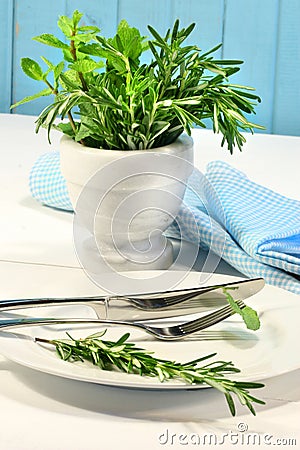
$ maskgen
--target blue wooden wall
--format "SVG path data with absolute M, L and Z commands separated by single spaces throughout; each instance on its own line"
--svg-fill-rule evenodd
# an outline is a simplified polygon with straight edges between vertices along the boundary
M 256 122 L 264 125 L 269 133 L 300 135 L 300 120 L 299 116 L 300 98 L 300 0 L 134 0 L 54 0 L 50 1 L 30 0 L 0 0 L 0 16 L 1 38 L 0 55 L 1 59 L 0 80 L 0 112 L 8 112 L 10 104 L 41 89 L 40 84 L 27 78 L 20 69 L 19 62 L 21 57 L 26 56 L 38 59 L 43 55 L 55 61 L 59 60 L 59 50 L 50 48 L 31 40 L 33 36 L 43 33 L 57 33 L 57 16 L 70 13 L 76 8 L 85 13 L 85 23 L 90 24 L 97 24 L 104 35 L 112 35 L 115 31 L 118 23 L 123 17 L 132 25 L 137 27 L 147 35 L 147 23 L 163 32 L 179 17 L 183 26 L 195 21 L 197 25 L 191 40 L 205 50 L 221 42 L 223 46 L 219 53 L 220 57 L 243 59 L 245 63 L 240 72 L 234 77 L 237 83 L 255 86 L 263 101 L 257 109 Z M 36 102 L 21 106 L 13 112 L 25 114 L 38 114 L 45 105 L 45 98 Z

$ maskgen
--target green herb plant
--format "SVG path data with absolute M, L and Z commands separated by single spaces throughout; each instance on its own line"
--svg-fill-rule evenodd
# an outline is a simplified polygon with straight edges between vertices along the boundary
M 130 333 L 125 334 L 117 341 L 102 340 L 106 330 L 81 339 L 75 339 L 67 333 L 69 340 L 50 340 L 42 338 L 35 338 L 36 342 L 46 343 L 55 346 L 57 353 L 61 359 L 71 362 L 78 361 L 88 361 L 104 370 L 119 370 L 123 372 L 145 376 L 156 377 L 162 382 L 172 379 L 180 380 L 188 384 L 205 384 L 216 389 L 224 394 L 232 416 L 236 412 L 233 395 L 255 415 L 253 403 L 265 404 L 264 402 L 249 393 L 249 389 L 262 388 L 264 384 L 253 382 L 241 382 L 228 379 L 226 375 L 241 372 L 232 362 L 214 361 L 203 365 L 199 364 L 216 355 L 215 353 L 184 363 L 154 357 L 151 352 L 138 347 L 133 343 L 127 342 Z
M 94 26 L 81 25 L 82 14 L 76 10 L 71 17 L 61 16 L 57 23 L 65 37 L 64 42 L 52 34 L 43 34 L 32 39 L 59 49 L 63 52 L 63 60 L 55 65 L 45 57 L 41 57 L 46 66 L 45 72 L 39 63 L 29 58 L 22 58 L 21 66 L 26 75 L 46 85 L 43 90 L 16 103 L 14 107 L 42 96 L 54 95 L 54 101 L 42 111 L 37 121 L 37 132 L 42 125 L 50 131 L 54 126 L 84 145 L 96 148 L 132 150 L 137 149 L 148 149 L 170 144 L 184 131 L 190 135 L 192 126 L 205 127 L 204 119 L 212 120 L 214 132 L 223 134 L 222 146 L 226 143 L 231 154 L 235 145 L 241 150 L 246 138 L 241 132 L 264 128 L 247 120 L 247 114 L 252 114 L 260 98 L 252 92 L 253 88 L 229 83 L 229 78 L 239 71 L 242 61 L 213 59 L 212 54 L 220 48 L 221 44 L 206 52 L 202 52 L 196 45 L 186 45 L 185 41 L 194 29 L 195 23 L 180 29 L 178 19 L 163 37 L 153 27 L 148 26 L 151 38 L 145 39 L 136 28 L 130 27 L 125 20 L 121 20 L 114 38 L 105 38 L 99 34 L 100 30 Z M 149 63 L 141 63 L 141 57 L 144 52 L 148 53 Z M 57 116 L 68 120 L 56 125 Z

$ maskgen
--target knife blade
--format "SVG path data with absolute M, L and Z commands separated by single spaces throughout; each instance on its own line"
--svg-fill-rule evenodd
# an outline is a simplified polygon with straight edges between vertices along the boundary
M 224 305 L 227 301 L 223 289 L 228 289 L 235 300 L 239 299 L 243 300 L 254 295 L 262 289 L 265 283 L 262 278 L 256 278 L 210 286 L 196 287 L 179 290 L 154 293 L 150 293 L 121 296 L 104 296 L 82 297 L 58 298 L 32 298 L 0 300 L 0 313 L 10 310 L 62 305 L 86 305 L 93 308 L 99 318 L 104 319 L 115 319 L 138 320 L 140 321 L 170 317 L 174 317 L 198 313 Z M 158 299 L 164 299 L 168 300 L 164 306 L 158 305 Z

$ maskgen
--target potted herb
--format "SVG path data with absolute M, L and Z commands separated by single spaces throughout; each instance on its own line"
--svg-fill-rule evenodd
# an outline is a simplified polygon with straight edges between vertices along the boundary
M 185 45 L 185 39 L 193 32 L 194 24 L 180 30 L 178 19 L 164 37 L 151 27 L 148 28 L 152 38 L 145 39 L 136 28 L 132 28 L 124 20 L 120 22 L 116 35 L 111 39 L 100 36 L 98 27 L 81 25 L 82 14 L 75 10 L 72 17 L 61 16 L 57 24 L 66 38 L 66 43 L 51 34 L 43 34 L 34 38 L 38 42 L 62 49 L 63 61 L 55 65 L 45 58 L 41 57 L 47 67 L 45 72 L 37 62 L 29 58 L 23 58 L 21 64 L 23 71 L 30 77 L 46 84 L 46 88 L 37 94 L 27 97 L 14 105 L 14 107 L 42 96 L 54 95 L 54 101 L 42 111 L 37 121 L 37 131 L 42 127 L 46 127 L 49 135 L 52 128 L 58 129 L 64 133 L 61 143 L 61 161 L 63 174 L 66 178 L 71 199 L 75 209 L 82 188 L 97 171 L 108 164 L 122 159 L 125 170 L 117 163 L 115 168 L 120 174 L 117 191 L 106 188 L 111 195 L 99 213 L 93 212 L 96 217 L 93 233 L 96 237 L 97 245 L 103 243 L 102 249 L 109 262 L 119 269 L 138 269 L 143 261 L 145 268 L 167 268 L 172 258 L 169 244 L 162 240 L 162 233 L 177 214 L 185 188 L 185 184 L 192 170 L 193 152 L 191 129 L 193 125 L 205 127 L 204 119 L 212 120 L 214 132 L 223 134 L 222 145 L 226 144 L 231 154 L 235 145 L 241 150 L 245 140 L 242 131 L 263 128 L 248 121 L 245 114 L 253 114 L 259 97 L 252 93 L 252 88 L 230 84 L 228 79 L 237 72 L 242 61 L 220 60 L 212 58 L 212 53 L 219 49 L 220 45 L 203 54 L 196 45 Z M 134 163 L 141 174 L 149 174 L 140 178 L 143 191 L 156 189 L 160 192 L 150 201 L 151 206 L 157 201 L 157 212 L 141 204 L 142 214 L 134 213 L 135 220 L 130 220 L 130 230 L 123 219 L 115 231 L 116 240 L 111 238 L 112 216 L 120 204 L 137 189 L 137 180 L 123 183 Z M 166 177 L 171 180 L 166 189 L 173 198 L 173 202 L 165 199 L 159 204 L 161 189 L 165 190 Z M 145 51 L 149 56 L 149 63 L 141 63 L 141 57 Z M 126 157 L 134 155 L 139 158 L 124 164 Z M 154 229 L 151 246 L 149 251 L 149 235 Z M 150 158 L 152 154 L 155 162 L 149 171 Z M 170 163 L 167 156 L 175 158 L 176 163 Z M 153 172 L 161 172 L 160 182 Z M 103 193 L 101 182 L 95 189 Z M 165 160 L 157 157 L 162 154 L 166 155 Z M 57 123 L 57 117 L 64 119 L 61 123 Z M 127 237 L 123 237 L 127 227 Z M 135 258 L 137 248 L 139 256 Z

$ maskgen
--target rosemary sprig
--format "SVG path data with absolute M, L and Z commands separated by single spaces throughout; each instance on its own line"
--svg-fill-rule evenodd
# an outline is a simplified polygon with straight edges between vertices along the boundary
M 88 361 L 102 369 L 110 371 L 117 369 L 123 372 L 145 376 L 156 377 L 162 382 L 172 379 L 182 380 L 188 384 L 206 384 L 218 390 L 224 394 L 231 413 L 234 417 L 236 411 L 233 397 L 233 393 L 241 404 L 249 408 L 252 414 L 256 415 L 253 403 L 265 404 L 265 402 L 250 395 L 249 389 L 263 388 L 264 384 L 253 382 L 241 382 L 228 379 L 226 375 L 232 373 L 240 373 L 239 369 L 234 366 L 232 362 L 220 361 L 215 361 L 202 365 L 198 364 L 215 356 L 216 352 L 185 363 L 157 358 L 149 351 L 138 347 L 133 343 L 128 342 L 129 333 L 124 334 L 118 341 L 110 341 L 101 339 L 107 330 L 79 339 L 75 339 L 68 333 L 69 340 L 50 340 L 42 338 L 35 338 L 36 342 L 46 343 L 55 346 L 57 353 L 61 359 L 71 362 L 79 361 L 83 362 Z

